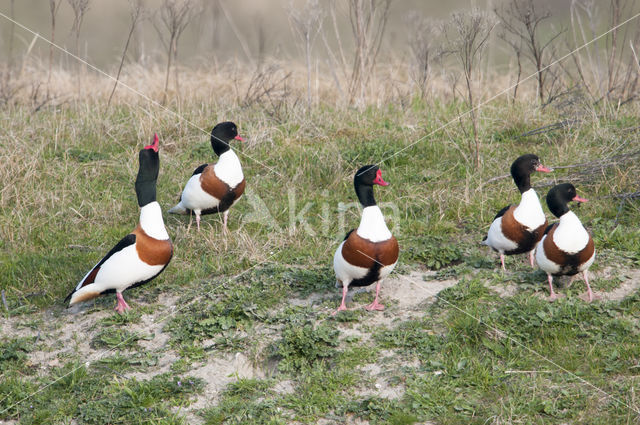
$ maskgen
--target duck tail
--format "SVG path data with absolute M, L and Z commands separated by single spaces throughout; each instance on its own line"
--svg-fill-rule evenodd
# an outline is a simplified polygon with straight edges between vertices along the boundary
M 188 213 L 186 208 L 183 206 L 181 202 L 179 203 L 170 209 L 169 208 L 168 213 L 173 214 L 180 214 L 185 215 Z

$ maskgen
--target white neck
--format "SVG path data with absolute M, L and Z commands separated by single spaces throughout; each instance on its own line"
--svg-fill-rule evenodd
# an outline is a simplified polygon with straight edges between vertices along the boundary
M 215 164 L 214 169 L 216 176 L 227 184 L 232 188 L 235 188 L 244 178 L 240 162 L 236 154 L 230 149 L 219 156 L 219 161 Z
M 571 210 L 560 217 L 559 224 L 553 235 L 553 242 L 562 250 L 568 253 L 576 253 L 583 249 L 589 242 L 589 235 L 578 218 Z
M 537 195 L 534 189 L 532 188 L 522 193 L 521 201 L 514 211 L 514 216 L 516 220 L 530 230 L 536 229 L 537 228 L 545 223 L 546 219 Z
M 392 235 L 385 222 L 384 217 L 380 209 L 377 205 L 364 208 L 363 210 L 360 224 L 357 230 L 358 235 L 373 242 L 378 242 L 390 239 Z
M 140 225 L 146 234 L 155 239 L 162 240 L 166 240 L 170 238 L 165 228 L 163 220 L 161 208 L 158 203 L 154 201 L 142 207 L 140 211 Z

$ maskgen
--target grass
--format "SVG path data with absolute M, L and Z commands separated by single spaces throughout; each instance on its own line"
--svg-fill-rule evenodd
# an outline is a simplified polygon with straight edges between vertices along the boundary
M 154 282 L 125 294 L 134 310 L 123 317 L 112 313 L 113 296 L 101 298 L 78 314 L 69 315 L 61 301 L 85 273 L 118 240 L 135 226 L 138 214 L 133 185 L 137 168 L 137 151 L 158 131 L 161 140 L 158 200 L 165 211 L 176 202 L 183 184 L 197 165 L 213 159 L 207 135 L 164 112 L 133 102 L 106 109 L 102 99 L 46 107 L 35 113 L 20 104 L 0 109 L 0 127 L 3 131 L 0 206 L 0 287 L 6 299 L 0 333 L 0 420 L 25 424 L 48 423 L 258 424 L 367 422 L 373 424 L 438 423 L 626 424 L 638 421 L 633 389 L 637 385 L 640 294 L 636 291 L 625 299 L 587 304 L 578 299 L 582 283 L 558 290 L 568 296 L 551 305 L 537 296 L 545 291 L 545 274 L 529 269 L 521 258 L 507 258 L 508 273 L 497 272 L 497 259 L 478 245 L 496 211 L 519 198 L 513 183 L 503 176 L 517 155 L 534 151 L 548 167 L 582 164 L 614 154 L 634 154 L 636 134 L 626 130 L 640 125 L 637 104 L 628 104 L 615 113 L 598 113 L 596 120 L 538 136 L 518 137 L 524 132 L 562 119 L 552 107 L 539 110 L 525 104 L 492 103 L 481 115 L 482 167 L 475 169 L 466 150 L 468 129 L 462 124 L 431 134 L 443 123 L 455 119 L 459 104 L 441 101 L 356 110 L 322 105 L 305 112 L 291 106 L 274 119 L 266 105 L 242 105 L 224 99 L 212 104 L 196 97 L 169 106 L 205 130 L 222 119 L 233 119 L 248 142 L 236 144 L 248 183 L 246 196 L 230 211 L 230 234 L 223 233 L 219 216 L 207 216 L 199 233 L 186 217 L 164 216 L 176 248 L 169 268 Z M 357 309 L 330 317 L 339 302 L 331 265 L 332 254 L 346 232 L 360 221 L 351 180 L 357 167 L 382 160 L 383 177 L 392 184 L 375 192 L 401 247 L 398 274 L 418 271 L 432 282 L 455 280 L 436 299 L 409 307 L 387 296 L 395 290 L 382 284 L 386 312 L 370 313 Z M 637 191 L 638 159 L 602 168 L 559 168 L 551 175 L 533 175 L 533 185 L 542 197 L 555 182 L 572 181 L 590 202 L 575 211 L 595 237 L 598 254 L 593 282 L 596 291 L 610 292 L 637 278 L 640 261 L 640 213 L 636 200 L 621 201 L 615 195 Z M 369 294 L 355 294 L 352 304 L 359 307 L 373 297 Z M 502 296 L 490 288 L 513 287 L 515 295 Z M 211 365 L 221 365 L 220 375 L 206 375 Z M 608 397 L 580 380 L 586 380 L 612 395 Z M 391 156 L 427 134 L 429 138 Z M 100 356 L 86 366 L 87 356 Z

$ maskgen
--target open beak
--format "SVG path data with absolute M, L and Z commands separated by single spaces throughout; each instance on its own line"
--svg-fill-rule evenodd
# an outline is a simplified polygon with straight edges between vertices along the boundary
M 579 202 L 581 203 L 588 202 L 588 200 L 580 197 L 579 196 L 575 196 L 572 200 L 573 201 Z
M 541 164 L 536 167 L 535 171 L 542 172 L 552 172 L 553 170 L 552 168 L 548 168 Z
M 238 135 L 234 137 L 235 140 L 244 141 L 244 139 Z

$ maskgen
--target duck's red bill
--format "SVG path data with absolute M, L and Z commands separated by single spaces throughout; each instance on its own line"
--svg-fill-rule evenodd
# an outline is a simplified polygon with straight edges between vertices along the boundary
M 238 135 L 234 137 L 235 140 L 244 141 L 244 139 L 240 136 Z
M 388 186 L 389 184 L 388 182 L 384 181 L 384 180 L 381 175 L 382 172 L 379 168 L 378 170 L 375 178 L 373 181 L 374 184 L 377 184 L 383 186 Z
M 158 152 L 159 148 L 159 139 L 157 133 L 155 133 L 154 136 L 154 140 L 153 144 L 145 146 L 144 149 L 152 149 L 156 152 Z
M 551 172 L 554 170 L 551 168 L 546 167 L 543 165 L 539 165 L 536 169 L 536 171 L 541 172 Z
M 576 196 L 571 200 L 573 201 L 580 202 L 585 203 L 583 202 L 588 202 L 588 200 L 584 198 L 578 197 L 580 196 Z

